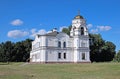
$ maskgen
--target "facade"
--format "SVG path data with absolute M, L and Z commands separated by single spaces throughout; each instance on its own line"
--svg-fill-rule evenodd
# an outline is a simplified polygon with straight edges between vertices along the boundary
M 72 27 L 70 33 L 70 35 L 68 35 L 65 33 L 61 32 L 57 32 L 57 30 L 55 29 L 52 30 L 52 32 L 42 35 L 36 35 L 35 39 L 32 43 L 32 49 L 30 53 L 30 62 L 48 63 L 70 63 L 74 62 L 72 63 L 86 62 L 90 62 L 89 43 L 89 37 L 88 30 L 86 26 L 86 22 L 84 18 L 80 15 L 76 15 L 72 21 Z

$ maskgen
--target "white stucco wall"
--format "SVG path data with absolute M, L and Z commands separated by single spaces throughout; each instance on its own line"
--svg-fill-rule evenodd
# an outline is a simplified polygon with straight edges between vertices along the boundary
M 32 62 L 90 62 L 89 47 L 89 41 L 88 32 L 85 21 L 84 19 L 73 19 L 72 23 L 72 27 L 70 36 L 66 34 L 61 32 L 57 33 L 57 35 L 36 35 L 35 39 L 32 43 L 32 50 L 30 54 L 31 63 Z M 79 28 L 83 27 L 84 29 L 84 35 L 81 35 L 81 29 Z M 85 60 L 82 60 L 82 53 L 85 53 Z M 58 53 L 61 53 L 61 57 L 59 60 L 58 56 Z M 58 47 L 58 42 L 62 43 L 61 44 L 61 47 Z M 66 47 L 64 47 L 63 43 L 65 42 L 66 43 Z M 64 58 L 64 53 L 66 53 L 66 58 Z M 75 27 L 77 28 L 74 28 Z

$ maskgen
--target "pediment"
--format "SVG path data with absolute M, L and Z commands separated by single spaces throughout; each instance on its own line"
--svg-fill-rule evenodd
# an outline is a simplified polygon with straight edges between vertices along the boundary
M 60 32 L 61 33 L 57 34 L 56 38 L 69 38 L 69 37 L 66 33 Z

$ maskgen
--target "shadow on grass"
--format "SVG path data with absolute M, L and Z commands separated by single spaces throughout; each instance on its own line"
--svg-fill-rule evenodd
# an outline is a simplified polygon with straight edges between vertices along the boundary
M 9 65 L 11 63 L 7 62 L 0 62 L 0 65 Z

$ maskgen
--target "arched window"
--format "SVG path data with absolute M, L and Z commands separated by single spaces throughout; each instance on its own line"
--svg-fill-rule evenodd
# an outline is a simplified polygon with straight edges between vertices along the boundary
M 58 53 L 58 59 L 61 59 L 61 53 Z
M 62 42 L 58 41 L 58 47 L 61 47 L 61 43 Z
M 66 42 L 63 42 L 63 47 L 66 48 Z
M 84 35 L 84 29 L 85 28 L 81 27 L 81 35 Z

